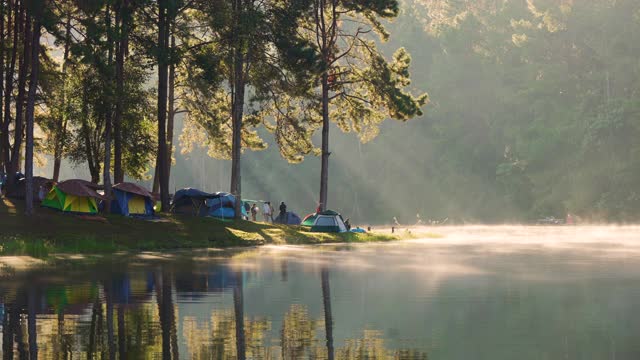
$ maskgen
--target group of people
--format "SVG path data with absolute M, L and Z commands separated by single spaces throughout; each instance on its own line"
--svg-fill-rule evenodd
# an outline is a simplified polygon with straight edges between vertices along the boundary
M 269 222 L 274 223 L 274 209 L 270 201 L 265 201 L 262 206 L 262 213 L 265 222 Z M 259 207 L 257 203 L 253 203 L 247 211 L 251 216 L 252 221 L 257 221 L 258 215 L 260 211 Z M 280 215 L 281 219 L 286 215 L 287 211 L 287 205 L 282 201 L 279 207 Z

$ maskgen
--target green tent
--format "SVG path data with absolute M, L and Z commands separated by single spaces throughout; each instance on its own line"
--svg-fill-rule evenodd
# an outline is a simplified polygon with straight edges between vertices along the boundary
M 313 226 L 314 223 L 317 216 L 317 215 L 315 212 L 314 214 L 310 214 L 306 216 L 303 220 L 301 224 L 303 226 Z
M 320 213 L 314 214 L 314 218 L 311 227 L 311 232 L 324 232 L 329 233 L 344 232 L 348 231 L 344 222 L 341 215 L 334 211 L 328 210 Z M 309 219 L 305 219 L 306 222 L 309 223 Z
M 304 226 L 309 226 L 309 227 L 313 226 L 315 222 L 318 215 L 331 215 L 335 216 L 336 215 L 340 215 L 340 214 L 334 211 L 330 210 L 327 210 L 320 213 L 318 213 L 308 214 L 302 221 L 301 225 Z
M 65 212 L 88 214 L 96 214 L 99 212 L 98 207 L 98 201 L 104 197 L 96 192 L 97 186 L 93 184 L 80 180 L 67 180 L 53 186 L 45 198 L 42 202 L 42 206 Z

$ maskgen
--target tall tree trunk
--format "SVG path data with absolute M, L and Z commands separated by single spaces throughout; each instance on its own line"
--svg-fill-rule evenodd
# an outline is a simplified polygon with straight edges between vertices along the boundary
M 31 55 L 31 70 L 26 110 L 26 145 L 25 164 L 26 180 L 25 195 L 26 206 L 25 211 L 26 215 L 33 215 L 33 166 L 34 144 L 34 121 L 35 99 L 38 82 L 39 58 L 41 27 L 40 17 L 36 15 L 33 25 L 33 35 Z
M 124 173 L 122 161 L 122 121 L 124 109 L 124 80 L 125 60 L 126 50 L 128 46 L 128 0 L 124 0 L 119 10 L 119 38 L 116 44 L 116 104 L 114 122 L 114 183 L 120 183 L 124 181 Z
M 26 11 L 22 11 L 23 15 L 18 21 L 21 25 L 21 31 L 23 34 L 23 51 L 18 60 L 19 73 L 18 80 L 18 93 L 15 104 L 16 108 L 14 130 L 14 141 L 11 153 L 10 168 L 8 172 L 8 187 L 11 188 L 15 185 L 15 173 L 19 171 L 20 167 L 20 154 L 23 136 L 23 111 L 25 96 L 25 89 L 29 65 L 31 57 L 30 54 L 31 48 L 30 44 L 31 36 L 30 16 Z M 24 4 L 20 5 L 24 8 Z
M 111 199 L 111 178 L 110 174 L 111 168 L 111 153 L 112 119 L 112 107 L 111 109 L 112 89 L 111 84 L 107 84 L 105 85 L 108 90 L 107 96 L 103 97 L 106 101 L 105 107 L 106 111 L 105 116 L 105 140 L 103 176 L 104 194 L 106 200 L 103 212 L 109 213 L 111 209 L 110 203 Z M 107 28 L 107 41 L 109 48 L 108 47 L 107 71 L 111 70 L 113 59 L 113 47 L 111 23 L 111 10 L 109 5 L 106 6 L 105 20 Z M 107 81 L 110 81 L 110 74 L 107 72 Z
M 330 154 L 329 149 L 329 92 L 328 75 L 326 73 L 322 75 L 322 140 L 321 149 L 322 153 L 321 158 L 321 173 L 319 206 L 322 211 L 327 210 L 328 188 L 329 158 Z
M 243 281 L 242 272 L 239 271 L 234 273 L 235 277 L 235 283 L 233 290 L 234 311 L 236 327 L 236 342 L 237 360 L 246 360 L 246 349 L 244 329 L 244 313 L 243 290 Z
M 9 135 L 9 127 L 11 120 L 11 99 L 13 91 L 13 80 L 16 62 L 19 36 L 20 36 L 20 25 L 22 17 L 23 7 L 16 1 L 14 8 L 13 35 L 13 42 L 11 50 L 11 58 L 6 71 L 4 101 L 4 120 L 2 123 L 0 143 L 0 147 L 2 148 L 2 161 L 4 165 L 4 171 L 8 174 L 10 174 L 10 157 L 11 153 Z
M 242 214 L 241 209 L 242 205 L 241 178 L 241 161 L 242 139 L 242 127 L 244 100 L 245 92 L 244 69 L 244 62 L 245 62 L 242 44 L 244 40 L 240 35 L 241 27 L 237 25 L 234 31 L 234 72 L 233 76 L 234 80 L 234 95 L 232 111 L 232 168 L 230 192 L 235 196 L 236 200 L 234 208 L 235 219 L 241 219 Z M 239 25 L 243 7 L 242 0 L 233 0 L 235 19 L 235 23 Z
M 0 6 L 1 10 L 0 15 L 0 26 L 1 24 L 0 34 L 2 34 L 0 38 L 0 90 L 0 96 L 2 99 L 0 102 L 0 112 L 2 112 L 5 106 L 4 105 L 8 103 L 5 96 L 2 95 L 7 92 L 5 88 L 4 78 L 5 74 L 5 53 L 6 51 L 8 56 L 8 49 L 5 44 L 7 40 L 11 38 L 12 20 L 11 22 L 12 1 L 10 0 L 7 3 L 8 7 L 4 8 L 4 1 Z M 5 154 L 4 137 L 4 117 L 0 113 L 0 171 L 4 171 L 6 167 L 4 152 Z M 7 33 L 5 37 L 4 31 L 5 27 L 7 29 Z M 5 23 L 5 12 L 7 21 Z M 7 88 L 10 88 L 7 83 Z
M 169 208 L 169 195 L 167 171 L 167 153 L 166 130 L 167 106 L 168 58 L 168 30 L 169 17 L 168 17 L 166 0 L 158 0 L 159 9 L 158 36 L 158 95 L 157 100 L 158 122 L 158 154 L 157 154 L 159 169 L 158 173 L 161 203 L 161 211 L 167 212 Z
M 83 81 L 82 111 L 81 122 L 81 129 L 84 146 L 87 158 L 87 162 L 89 170 L 91 177 L 91 182 L 96 183 L 98 182 L 100 177 L 99 170 L 95 165 L 94 159 L 93 152 L 91 137 L 91 131 L 89 128 L 88 120 L 89 114 L 88 93 L 87 95 L 88 89 L 87 82 Z
M 329 136 L 330 120 L 329 116 L 330 88 L 329 76 L 331 67 L 333 62 L 333 53 L 336 40 L 337 42 L 338 15 L 336 14 L 337 8 L 337 0 L 322 0 L 316 3 L 316 30 L 318 33 L 318 45 L 320 48 L 325 69 L 323 71 L 321 79 L 322 125 L 321 166 L 320 193 L 319 206 L 320 210 L 327 210 L 328 204 L 329 158 L 331 154 L 329 150 Z M 330 11 L 330 15 L 324 14 Z
M 169 67 L 168 104 L 167 137 L 168 160 L 167 169 L 167 177 L 170 178 L 173 155 L 174 119 L 175 121 L 175 78 L 176 74 L 175 67 L 175 63 L 172 61 Z M 171 46 L 172 53 L 175 52 L 176 48 L 175 36 L 173 34 L 173 27 L 172 25 Z
M 62 93 L 63 113 L 57 123 L 56 128 L 54 150 L 53 181 L 58 182 L 59 180 L 60 170 L 65 140 L 66 142 L 66 135 L 69 107 L 67 97 L 67 75 L 71 38 L 71 16 L 69 13 L 65 26 L 65 39 L 62 69 L 63 88 Z
M 168 151 L 167 177 L 170 178 L 171 170 L 171 164 L 173 153 L 174 119 L 175 121 L 175 65 L 172 61 L 169 66 L 168 85 L 168 98 L 167 138 L 167 153 Z M 159 192 L 160 182 L 160 158 L 156 156 L 156 160 L 152 187 L 152 191 L 155 195 Z M 171 50 L 174 51 L 176 46 L 175 43 L 175 36 L 171 35 Z
M 329 273 L 327 267 L 322 267 L 321 271 L 321 275 L 322 291 L 324 311 L 325 323 L 326 345 L 328 356 L 328 360 L 333 360 L 334 358 L 333 328 L 333 324 L 331 304 L 330 284 L 329 279 Z
M 158 156 L 156 156 L 154 174 L 152 189 L 152 193 L 157 194 L 159 194 L 159 176 L 160 178 L 159 172 L 160 164 Z
M 8 15 L 8 20 L 6 26 L 9 31 L 10 27 L 10 17 L 11 9 L 6 10 L 4 1 L 0 1 L 0 109 L 4 108 L 3 107 L 3 103 L 4 99 L 1 95 L 4 91 L 4 78 L 2 75 L 1 71 L 4 70 L 5 64 L 5 50 L 6 39 L 9 35 L 5 36 L 5 11 Z M 0 165 L 2 165 L 2 157 L 0 156 Z M 0 117 L 0 128 L 2 125 L 2 120 Z M 0 155 L 2 154 L 2 149 L 0 146 Z

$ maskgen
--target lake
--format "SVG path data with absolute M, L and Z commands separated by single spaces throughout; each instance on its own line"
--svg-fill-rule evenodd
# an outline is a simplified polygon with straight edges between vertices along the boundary
M 332 359 L 640 359 L 640 226 L 527 227 L 523 226 L 454 226 L 429 229 L 429 238 L 380 244 L 309 246 L 267 246 L 255 249 L 223 251 L 213 249 L 166 254 L 149 253 L 103 257 L 60 257 L 43 264 L 20 269 L 4 266 L 0 273 L 1 352 L 4 358 L 27 358 L 31 355 L 43 359 L 93 358 L 234 359 Z M 7 259 L 4 264 L 20 264 L 16 259 Z

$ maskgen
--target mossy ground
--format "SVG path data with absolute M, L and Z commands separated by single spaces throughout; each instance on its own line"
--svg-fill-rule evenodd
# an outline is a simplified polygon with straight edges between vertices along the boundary
M 23 202 L 0 197 L 0 255 L 29 255 L 39 257 L 52 253 L 113 253 L 119 251 L 155 251 L 196 248 L 250 246 L 269 244 L 307 244 L 386 241 L 398 239 L 394 236 L 375 234 L 357 234 L 353 233 L 337 234 L 312 233 L 303 227 L 278 225 L 245 221 L 223 221 L 211 218 L 170 215 L 162 215 L 159 221 L 154 222 L 114 215 L 91 217 L 81 217 L 69 214 L 65 214 L 44 208 L 36 208 L 36 214 L 30 217 L 25 216 Z

